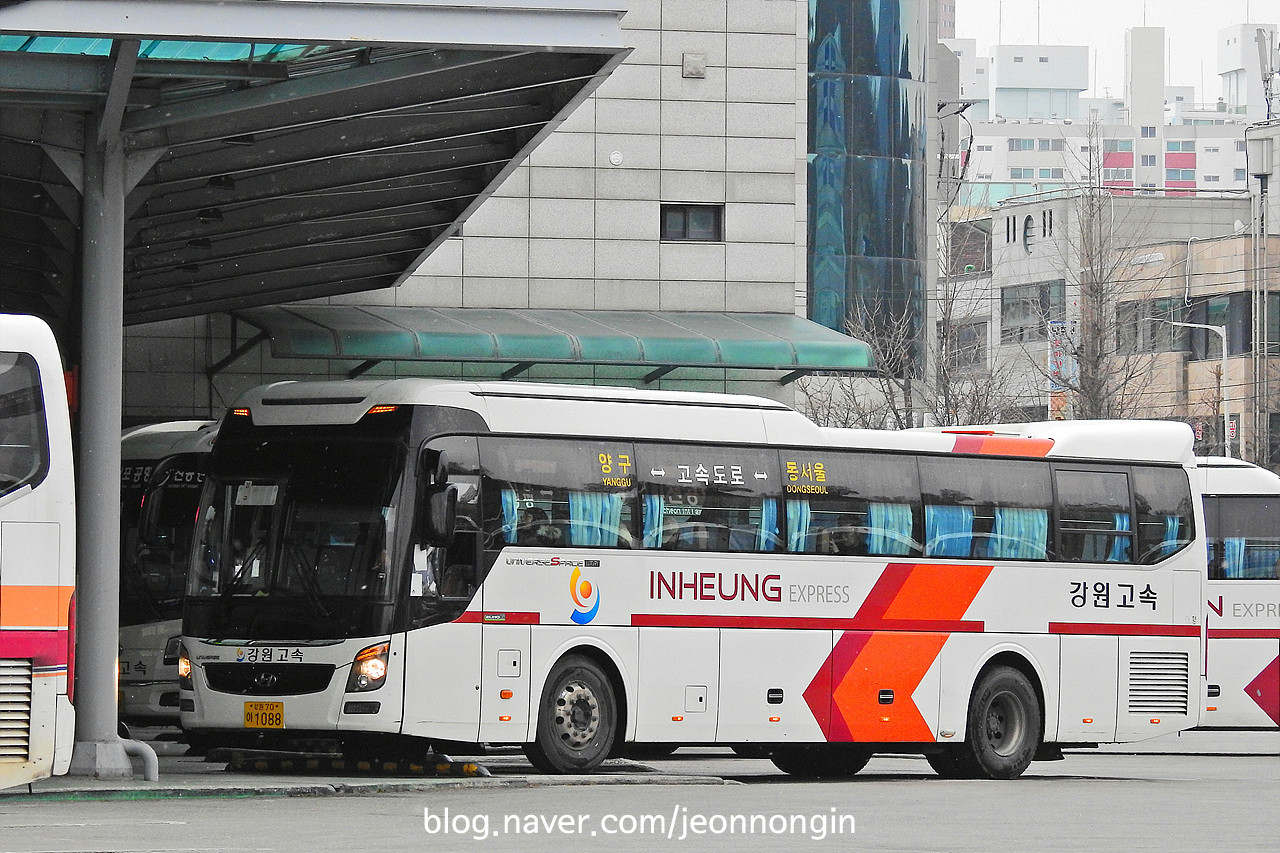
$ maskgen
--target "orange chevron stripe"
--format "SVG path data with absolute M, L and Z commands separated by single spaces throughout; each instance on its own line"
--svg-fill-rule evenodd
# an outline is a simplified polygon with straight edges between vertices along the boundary
M 935 739 L 931 728 L 912 699 L 913 694 L 945 644 L 950 634 L 876 632 L 870 635 L 855 659 L 847 662 L 848 668 L 832 692 L 833 711 L 842 718 L 849 740 L 860 742 L 931 742 Z M 894 704 L 882 705 L 879 701 L 880 690 L 894 690 Z M 835 669 L 838 674 L 842 668 L 840 661 L 835 661 Z
M 992 571 L 994 567 L 974 565 L 920 564 L 913 567 L 898 592 L 885 610 L 883 618 L 887 620 L 961 620 Z
M 913 697 L 951 634 L 931 626 L 960 624 L 994 567 L 988 566 L 952 564 L 889 564 L 858 610 L 857 619 L 882 630 L 842 632 L 803 696 L 829 741 L 881 742 L 933 742 L 936 737 Z M 893 703 L 880 705 L 880 692 L 893 690 Z
M 0 585 L 0 628 L 66 628 L 68 624 L 69 603 L 75 587 L 48 585 L 34 586 Z

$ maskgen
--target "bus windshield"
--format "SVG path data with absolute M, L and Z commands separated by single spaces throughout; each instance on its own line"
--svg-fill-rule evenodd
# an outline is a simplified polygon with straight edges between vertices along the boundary
M 396 523 L 394 499 L 405 456 L 400 443 L 373 440 L 344 442 L 340 448 L 333 442 L 293 437 L 220 453 L 203 494 L 188 587 L 185 634 L 215 639 L 327 640 L 389 632 L 397 585 L 392 569 Z M 233 473 L 251 468 L 253 479 Z

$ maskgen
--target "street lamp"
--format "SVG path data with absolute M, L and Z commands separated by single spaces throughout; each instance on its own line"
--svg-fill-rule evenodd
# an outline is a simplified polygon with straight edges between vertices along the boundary
M 1175 326 L 1202 329 L 1218 335 L 1222 340 L 1221 355 L 1220 380 L 1220 405 L 1223 425 L 1224 453 L 1225 457 L 1231 457 L 1229 430 L 1229 417 L 1226 399 L 1227 377 L 1227 341 L 1226 326 L 1212 325 L 1169 320 L 1161 318 L 1146 318 L 1153 321 L 1166 323 Z

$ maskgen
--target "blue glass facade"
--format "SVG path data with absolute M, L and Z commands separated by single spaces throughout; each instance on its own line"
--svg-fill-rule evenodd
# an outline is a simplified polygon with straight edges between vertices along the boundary
M 841 332 L 856 311 L 871 328 L 884 318 L 909 316 L 918 327 L 923 322 L 926 274 L 926 69 L 928 0 L 809 0 L 808 309 L 810 319 Z

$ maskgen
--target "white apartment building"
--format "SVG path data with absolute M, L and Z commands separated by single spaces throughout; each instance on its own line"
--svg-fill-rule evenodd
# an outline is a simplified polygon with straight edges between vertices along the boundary
M 1124 98 L 1084 99 L 1077 97 L 1088 86 L 1087 67 L 1088 48 L 1067 46 L 998 46 L 989 58 L 975 55 L 973 40 L 951 40 L 946 43 L 960 55 L 962 96 L 974 102 L 967 114 L 973 125 L 973 136 L 964 166 L 965 204 L 971 208 L 994 205 L 1009 197 L 1067 186 L 1087 180 L 1092 168 L 1103 185 L 1159 194 L 1213 191 L 1243 191 L 1248 183 L 1243 132 L 1250 119 L 1229 100 L 1209 105 L 1197 104 L 1193 89 L 1165 86 L 1165 40 L 1163 27 L 1142 27 L 1126 32 Z M 1228 45 L 1223 31 L 1220 68 L 1233 67 L 1244 61 L 1237 55 L 1238 37 Z M 1243 98 L 1251 93 L 1234 70 L 1222 72 L 1224 88 L 1235 87 Z M 1253 67 L 1259 65 L 1255 49 Z

